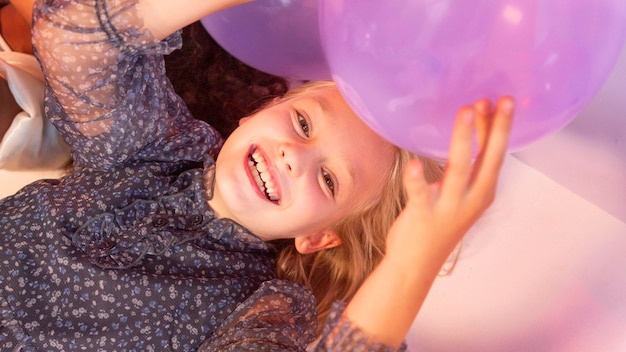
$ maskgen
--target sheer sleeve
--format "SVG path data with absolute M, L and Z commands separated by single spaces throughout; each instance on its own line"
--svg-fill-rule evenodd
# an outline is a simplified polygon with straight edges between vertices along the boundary
M 305 351 L 307 344 L 315 338 L 316 324 L 316 318 L 315 299 L 307 289 L 294 283 L 282 280 L 274 280 L 263 283 L 253 295 L 237 307 L 235 311 L 214 334 L 203 343 L 199 350 L 204 352 L 218 351 Z
M 122 162 L 133 156 L 150 144 L 159 143 L 181 116 L 189 114 L 181 99 L 175 94 L 165 74 L 163 56 L 182 45 L 179 33 L 161 41 L 156 40 L 149 31 L 142 29 L 143 24 L 138 12 L 136 0 L 37 0 L 34 10 L 33 44 L 47 82 L 46 101 L 46 113 L 72 148 L 76 166 L 106 167 L 111 164 Z
M 346 304 L 342 302 L 335 302 L 324 326 L 322 334 L 316 345 L 311 347 L 310 351 L 320 352 L 327 351 L 374 351 L 381 352 L 406 351 L 406 344 L 404 344 L 398 349 L 373 341 L 361 330 L 352 322 L 342 314 Z
M 262 284 L 258 290 L 235 310 L 214 334 L 203 343 L 199 351 L 318 351 L 370 351 L 391 352 L 397 349 L 373 341 L 355 325 L 342 315 L 345 304 L 336 302 L 325 324 L 322 336 L 313 344 L 317 328 L 317 317 L 314 297 L 308 289 L 292 282 L 276 279 Z M 407 346 L 403 345 L 398 351 L 405 351 Z

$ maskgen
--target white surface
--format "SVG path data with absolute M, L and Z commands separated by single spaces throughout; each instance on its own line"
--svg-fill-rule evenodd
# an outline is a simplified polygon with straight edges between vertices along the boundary
M 0 141 L 0 170 L 48 170 L 60 168 L 67 164 L 70 159 L 70 149 L 53 126 L 44 116 L 43 100 L 44 96 L 44 81 L 37 61 L 33 55 L 28 55 L 23 53 L 0 51 L 0 76 L 6 79 L 10 90 L 13 97 L 21 109 L 13 118 L 10 126 Z
M 568 351 L 626 351 L 626 50 L 624 50 L 611 76 L 596 97 L 576 119 L 562 130 L 509 157 L 506 161 L 496 202 L 467 237 L 457 265 L 451 276 L 438 278 L 407 339 L 410 351 Z
M 458 263 L 450 276 L 438 278 L 407 340 L 412 351 L 626 351 L 626 254 L 626 224 L 511 156 L 506 162 L 497 201 L 467 236 Z

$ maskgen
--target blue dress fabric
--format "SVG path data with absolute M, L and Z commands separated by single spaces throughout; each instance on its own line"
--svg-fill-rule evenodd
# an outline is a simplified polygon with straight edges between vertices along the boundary
M 45 111 L 71 147 L 76 169 L 60 180 L 41 180 L 0 201 L 0 351 L 242 351 L 304 351 L 316 337 L 317 322 L 314 296 L 306 287 L 276 278 L 273 247 L 229 219 L 217 219 L 208 205 L 214 174 L 214 160 L 223 140 L 213 128 L 193 118 L 166 78 L 162 56 L 181 46 L 179 33 L 159 42 L 143 29 L 135 0 L 39 0 L 35 4 L 33 42 L 46 79 Z M 327 322 L 317 350 L 351 351 L 356 350 L 376 351 L 392 349 L 368 340 L 367 336 L 340 315 L 344 304 L 337 302 Z

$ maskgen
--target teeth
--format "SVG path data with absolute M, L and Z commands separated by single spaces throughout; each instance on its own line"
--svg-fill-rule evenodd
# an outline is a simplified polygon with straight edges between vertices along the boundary
M 248 164 L 253 176 L 260 190 L 265 194 L 268 199 L 275 201 L 279 200 L 276 187 L 272 179 L 271 180 L 271 175 L 268 171 L 267 165 L 261 154 L 257 150 L 251 154 L 250 161 L 249 159 Z
M 261 177 L 262 178 L 264 182 L 271 182 L 271 178 L 268 172 L 258 169 L 260 173 Z M 258 163 L 257 165 L 259 165 Z

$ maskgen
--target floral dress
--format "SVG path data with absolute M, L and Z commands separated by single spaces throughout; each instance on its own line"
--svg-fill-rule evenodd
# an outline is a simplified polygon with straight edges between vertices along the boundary
M 273 247 L 229 219 L 217 219 L 208 205 L 214 173 L 214 159 L 222 143 L 221 137 L 208 125 L 193 118 L 166 78 L 162 56 L 182 45 L 178 33 L 160 42 L 144 29 L 134 0 L 42 0 L 35 3 L 33 41 L 47 84 L 45 107 L 47 115 L 71 147 L 76 170 L 59 180 L 39 180 L 0 202 L 0 350 L 35 351 L 196 351 L 304 351 L 315 338 L 317 320 L 314 297 L 306 287 L 276 278 Z M 370 341 L 360 330 L 341 316 L 342 304 L 335 304 L 316 349 L 344 351 L 389 349 Z

